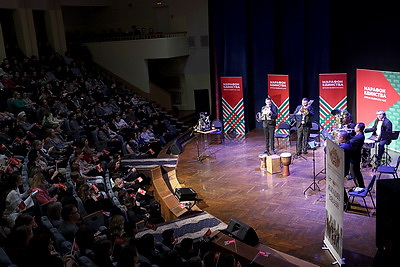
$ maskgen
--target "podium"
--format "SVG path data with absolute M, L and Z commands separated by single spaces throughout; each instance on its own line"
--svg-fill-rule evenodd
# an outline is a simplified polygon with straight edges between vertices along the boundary
M 204 130 L 194 129 L 194 132 L 198 134 L 196 135 L 197 153 L 197 160 L 200 161 L 204 160 L 205 158 L 210 157 L 211 153 L 209 150 L 209 136 L 210 134 L 215 132 L 219 130 L 218 129 Z
M 273 174 L 281 172 L 280 160 L 280 156 L 276 155 L 269 155 L 271 156 L 267 156 L 267 164 L 266 162 L 267 168 L 267 172 L 271 174 Z

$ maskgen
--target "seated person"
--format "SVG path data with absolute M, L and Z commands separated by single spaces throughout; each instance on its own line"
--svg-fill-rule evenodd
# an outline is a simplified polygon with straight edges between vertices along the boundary
M 62 207 L 61 216 L 63 220 L 59 227 L 58 228 L 59 232 L 63 235 L 66 240 L 71 242 L 72 243 L 73 243 L 75 236 L 75 235 L 79 228 L 78 224 L 81 220 L 81 217 L 78 210 L 76 206 L 72 204 L 68 204 Z
M 43 174 L 39 172 L 32 177 L 29 183 L 30 183 L 30 187 L 32 188 L 32 192 L 36 192 L 34 196 L 36 198 L 40 205 L 46 204 L 50 202 L 54 202 L 58 200 L 57 199 L 58 195 L 51 196 L 49 191 L 48 188 L 49 188 L 47 182 L 46 184 L 45 178 Z M 55 186 L 54 186 L 53 188 L 59 188 Z

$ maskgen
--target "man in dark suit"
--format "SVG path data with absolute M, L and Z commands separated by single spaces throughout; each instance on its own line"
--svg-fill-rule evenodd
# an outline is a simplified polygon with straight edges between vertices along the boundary
M 384 152 L 384 146 L 390 144 L 392 140 L 384 139 L 382 137 L 382 133 L 385 132 L 391 132 L 392 130 L 392 123 L 388 118 L 387 120 L 386 113 L 382 110 L 378 110 L 376 113 L 377 117 L 372 128 L 369 128 L 365 129 L 365 133 L 372 132 L 372 134 L 371 138 L 375 138 L 375 140 L 379 142 L 378 147 L 378 152 L 377 156 L 378 164 L 379 165 L 382 158 L 382 156 Z
M 354 131 L 355 129 L 355 134 L 350 140 L 350 173 L 352 176 L 356 186 L 358 187 L 365 188 L 365 186 L 363 178 L 360 167 L 361 160 L 362 154 L 362 149 L 364 142 L 365 138 L 364 134 L 365 124 L 361 122 L 355 126 Z
M 297 137 L 296 152 L 297 157 L 302 153 L 307 155 L 308 140 L 312 126 L 312 116 L 314 115 L 314 111 L 311 105 L 313 103 L 307 98 L 302 98 L 302 104 L 297 107 L 294 113 L 296 117 Z
M 266 97 L 265 102 L 266 105 L 262 107 L 261 112 L 261 119 L 263 122 L 263 127 L 265 136 L 266 144 L 266 148 L 265 153 L 270 154 L 270 150 L 273 154 L 276 154 L 274 144 L 274 135 L 276 123 L 276 120 L 278 115 L 278 111 L 277 107 L 273 104 L 271 99 Z

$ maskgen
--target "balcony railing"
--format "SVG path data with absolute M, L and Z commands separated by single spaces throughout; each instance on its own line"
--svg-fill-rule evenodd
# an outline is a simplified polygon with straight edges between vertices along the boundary
M 186 36 L 187 32 L 174 32 L 170 33 L 157 33 L 141 35 L 134 35 L 130 34 L 119 36 L 103 36 L 89 37 L 83 41 L 87 43 L 92 42 L 103 42 L 118 41 L 139 40 L 150 39 L 169 38 L 178 37 L 182 37 Z

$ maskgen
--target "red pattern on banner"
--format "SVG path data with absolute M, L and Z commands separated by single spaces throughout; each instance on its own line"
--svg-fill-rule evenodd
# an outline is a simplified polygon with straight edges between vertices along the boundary
M 390 83 L 383 74 L 382 71 L 370 70 L 364 70 L 358 69 L 356 77 L 357 97 L 357 121 L 362 121 L 368 126 L 372 121 L 376 119 L 375 111 L 381 109 L 385 111 L 395 104 L 400 99 L 399 95 Z M 370 95 L 364 95 L 364 91 L 374 92 L 370 90 L 365 90 L 365 88 L 369 88 L 384 89 L 386 97 L 385 98 L 377 96 L 377 97 Z M 387 102 L 383 102 L 384 99 Z
M 227 129 L 227 131 L 240 128 L 245 129 L 244 116 L 244 109 L 243 105 L 237 108 L 238 104 L 243 101 L 243 92 L 242 77 L 221 77 L 221 85 L 222 97 L 230 107 L 223 105 L 224 114 L 223 112 L 224 129 Z M 235 111 L 230 109 L 237 107 Z M 237 117 L 239 113 L 241 117 Z
M 281 75 L 269 74 L 268 77 L 268 85 L 267 83 L 268 93 L 269 97 L 271 98 L 277 107 L 280 107 L 289 96 L 289 76 L 287 75 Z M 279 84 L 279 87 L 274 85 Z
M 324 98 L 333 108 L 343 99 L 343 97 L 347 96 L 347 74 L 343 73 L 339 73 L 335 74 L 320 74 L 319 79 L 320 97 Z

